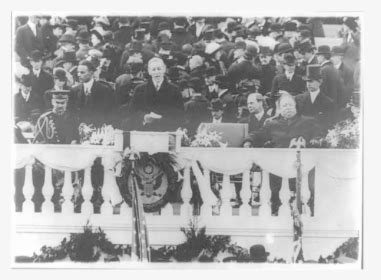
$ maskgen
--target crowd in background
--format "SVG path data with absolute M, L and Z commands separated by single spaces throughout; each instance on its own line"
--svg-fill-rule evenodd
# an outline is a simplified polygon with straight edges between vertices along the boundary
M 274 120 L 272 127 L 268 125 L 266 135 L 273 138 L 283 124 L 279 118 L 290 119 L 295 116 L 282 110 L 281 96 L 291 96 L 292 102 L 283 101 L 284 107 L 293 102 L 298 115 L 308 116 L 316 120 L 322 131 L 326 131 L 337 122 L 349 117 L 359 107 L 360 77 L 360 23 L 357 18 L 295 18 L 181 17 L 132 17 L 76 16 L 58 17 L 42 15 L 16 18 L 15 40 L 17 92 L 14 96 L 14 118 L 17 129 L 24 130 L 22 124 L 28 123 L 38 138 L 36 142 L 47 143 L 71 143 L 78 141 L 77 131 L 80 123 L 92 124 L 98 127 L 104 124 L 109 124 L 126 131 L 137 129 L 150 130 L 175 130 L 180 127 L 185 128 L 190 136 L 194 135 L 199 124 L 203 122 L 249 123 L 249 133 L 262 129 L 265 121 Z M 316 46 L 315 39 L 325 37 L 323 24 L 333 23 L 342 25 L 338 35 L 343 42 L 335 46 L 322 45 Z M 50 124 L 54 136 L 46 137 L 49 130 L 43 127 Z M 255 135 L 246 142 L 254 145 L 259 136 Z M 156 117 L 162 119 L 160 126 L 152 126 Z M 314 127 L 310 123 L 303 121 L 303 127 Z

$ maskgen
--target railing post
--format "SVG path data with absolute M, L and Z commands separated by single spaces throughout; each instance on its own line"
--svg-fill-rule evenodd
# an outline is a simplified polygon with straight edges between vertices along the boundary
M 35 159 L 31 158 L 27 163 L 25 167 L 25 179 L 23 188 L 23 192 L 25 199 L 25 200 L 23 204 L 23 212 L 32 213 L 36 212 L 35 211 L 35 206 L 33 201 L 32 200 L 34 193 L 35 189 L 33 183 L 33 177 L 32 170 Z
M 94 207 L 92 203 L 91 204 L 91 200 L 93 193 L 93 189 L 91 181 L 91 167 L 92 166 L 88 167 L 84 170 L 84 181 L 82 189 L 82 194 L 84 201 L 81 206 L 81 213 L 88 214 L 93 214 L 94 210 Z
M 289 201 L 291 193 L 289 187 L 289 181 L 288 179 L 283 177 L 282 180 L 282 185 L 280 190 L 279 195 L 282 205 L 280 205 L 279 210 L 279 216 L 283 218 L 283 220 L 286 219 L 286 220 L 291 219 L 291 215 Z
M 115 160 L 113 153 L 108 153 L 102 158 L 102 162 L 104 166 L 104 183 L 102 187 L 102 194 L 104 201 L 101 207 L 101 213 L 106 215 L 113 214 L 113 205 L 120 203 L 123 199 L 118 188 L 116 181 L 114 172 Z
M 261 217 L 271 217 L 271 203 L 270 201 L 271 197 L 271 193 L 269 179 L 269 173 L 264 171 L 262 171 L 262 184 L 260 192 L 261 201 L 261 205 L 259 213 Z
M 240 210 L 240 216 L 248 217 L 251 216 L 251 206 L 249 205 L 250 197 L 251 199 L 250 179 L 250 169 L 243 171 L 242 186 L 241 193 L 240 193 L 242 201 L 243 204 L 241 205 Z
M 54 193 L 54 188 L 52 182 L 52 168 L 48 166 L 45 165 L 45 172 L 44 183 L 43 187 L 42 192 L 43 195 L 45 200 L 42 205 L 41 210 L 44 213 L 54 213 L 54 204 L 51 200 Z
M 232 216 L 232 207 L 230 201 L 230 200 L 232 197 L 232 188 L 230 180 L 230 176 L 226 174 L 223 174 L 223 178 L 221 194 L 222 203 L 221 208 L 220 216 Z
M 200 214 L 200 216 L 207 217 L 212 216 L 212 206 L 216 205 L 217 201 L 216 197 L 212 191 L 210 185 L 210 171 L 206 168 L 204 168 L 204 173 L 203 175 L 196 161 L 192 161 L 192 170 L 196 177 L 200 192 L 203 203 L 201 207 Z
M 181 192 L 181 196 L 183 201 L 183 203 L 181 207 L 181 216 L 184 217 L 191 217 L 192 215 L 192 208 L 189 202 L 192 196 L 191 183 L 191 172 L 190 165 L 187 161 L 185 168 L 184 169 L 184 177 L 183 184 Z
M 64 198 L 64 201 L 62 205 L 62 213 L 70 214 L 74 213 L 74 206 L 71 200 L 72 199 L 73 191 L 72 179 L 71 175 L 72 175 L 71 171 L 66 170 L 65 172 L 64 170 L 64 184 L 62 188 L 62 194 Z

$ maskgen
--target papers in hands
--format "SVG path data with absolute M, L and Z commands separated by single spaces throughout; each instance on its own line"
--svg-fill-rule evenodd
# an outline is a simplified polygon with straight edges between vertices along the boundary
M 162 117 L 162 116 L 153 112 L 150 112 L 149 116 L 154 119 L 161 119 Z

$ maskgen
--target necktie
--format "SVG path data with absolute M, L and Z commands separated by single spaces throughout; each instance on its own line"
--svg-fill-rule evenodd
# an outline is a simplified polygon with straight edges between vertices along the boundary
M 88 87 L 86 87 L 85 90 L 85 96 L 84 105 L 85 107 L 88 106 L 90 97 L 90 91 Z
M 155 88 L 156 86 L 156 91 L 159 91 L 160 87 L 160 84 L 158 83 L 156 83 Z

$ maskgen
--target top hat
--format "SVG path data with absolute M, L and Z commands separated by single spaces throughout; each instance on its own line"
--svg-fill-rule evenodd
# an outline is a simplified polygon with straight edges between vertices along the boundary
M 307 65 L 306 73 L 306 77 L 304 77 L 304 80 L 309 81 L 313 80 L 317 80 L 317 81 L 321 79 L 322 78 L 321 71 L 321 66 L 317 64 L 313 64 L 311 65 Z
M 250 247 L 250 255 L 251 259 L 255 262 L 266 262 L 266 261 L 269 254 L 268 251 L 267 253 L 264 246 L 260 244 L 257 244 Z
M 43 57 L 42 53 L 38 50 L 34 50 L 34 52 L 33 50 L 29 59 L 30 59 L 30 60 L 35 62 L 40 61 L 44 58 Z
M 75 37 L 73 35 L 69 34 L 63 34 L 59 40 L 60 43 L 70 43 L 74 45 L 76 44 Z
M 322 45 L 320 46 L 319 46 L 316 54 L 329 54 L 331 53 L 330 48 L 328 45 Z
M 345 51 L 343 50 L 345 49 L 340 46 L 333 46 L 331 52 L 332 50 L 332 55 L 337 55 L 344 56 Z
M 211 101 L 210 107 L 208 107 L 209 110 L 214 111 L 219 111 L 224 109 L 224 105 L 222 101 L 220 100 L 222 99 L 216 98 Z
M 167 30 L 171 29 L 170 28 L 169 23 L 164 21 L 162 22 L 160 22 L 158 26 L 158 31 Z

